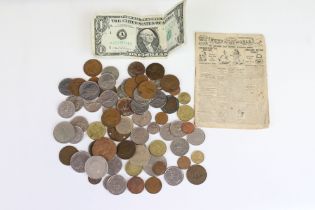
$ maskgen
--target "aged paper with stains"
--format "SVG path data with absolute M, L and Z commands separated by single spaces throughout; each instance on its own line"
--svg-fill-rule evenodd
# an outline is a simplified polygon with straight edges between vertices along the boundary
M 232 34 L 210 33 L 201 33 L 197 32 L 195 37 L 196 57 L 195 96 L 195 125 L 201 127 L 235 128 L 250 129 L 268 128 L 269 124 L 269 115 L 266 66 L 266 58 L 265 43 L 263 35 L 255 34 Z

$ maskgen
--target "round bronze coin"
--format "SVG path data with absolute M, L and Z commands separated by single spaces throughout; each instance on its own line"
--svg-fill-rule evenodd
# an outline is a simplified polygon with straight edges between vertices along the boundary
M 118 156 L 122 159 L 129 159 L 135 154 L 136 148 L 136 144 L 132 141 L 127 140 L 125 141 L 120 142 L 117 146 L 117 156 Z
M 181 169 L 188 169 L 190 167 L 191 163 L 190 159 L 186 156 L 182 156 L 178 158 L 177 163 L 178 167 Z
M 167 123 L 168 121 L 168 115 L 166 113 L 162 112 L 158 112 L 155 116 L 155 119 L 156 123 L 161 124 L 159 125 L 163 125 Z
M 177 111 L 179 107 L 179 103 L 177 98 L 171 95 L 169 95 L 165 97 L 167 97 L 167 99 L 166 103 L 161 109 L 162 111 L 166 113 L 171 114 Z
M 145 66 L 140 62 L 136 61 L 134 62 L 132 62 L 128 67 L 128 72 L 131 77 L 137 76 L 138 75 L 144 74 L 145 70 Z
M 157 90 L 156 85 L 151 81 L 145 81 L 141 83 L 140 83 L 137 89 L 138 89 L 139 94 L 142 98 L 147 99 L 151 99 L 155 97 Z
M 68 87 L 68 88 L 72 95 L 79 96 L 80 94 L 79 90 L 81 85 L 81 84 L 85 82 L 85 80 L 81 78 L 74 78 L 76 79 L 72 79 L 69 84 Z
M 108 127 L 113 127 L 115 126 L 120 122 L 121 118 L 120 112 L 117 109 L 113 108 L 110 108 L 106 109 L 103 113 L 101 117 L 101 120 L 104 125 Z
M 86 61 L 83 67 L 85 74 L 86 74 L 91 77 L 96 76 L 100 74 L 102 70 L 102 66 L 101 62 L 96 59 L 91 59 L 87 61 Z
M 148 77 L 144 75 L 137 75 L 135 78 L 136 83 L 139 84 L 145 81 L 148 81 Z
M 66 165 L 70 165 L 70 160 L 72 156 L 75 153 L 79 151 L 74 147 L 72 146 L 67 146 L 65 147 L 64 147 L 60 150 L 59 155 L 59 159 L 62 164 Z
M 135 176 L 130 179 L 129 179 L 127 183 L 127 187 L 130 192 L 134 194 L 138 194 L 142 192 L 144 188 L 144 182 L 142 178 Z
M 160 175 L 164 174 L 167 168 L 166 164 L 162 161 L 158 161 L 152 166 L 152 170 L 156 175 Z
M 172 75 L 166 75 L 161 79 L 160 84 L 162 89 L 167 92 L 173 92 L 179 89 L 179 83 L 180 85 L 178 78 L 176 76 Z
M 195 128 L 195 125 L 193 123 L 189 122 L 183 122 L 181 126 L 181 130 L 186 134 L 189 134 L 193 132 Z
M 91 81 L 98 83 L 98 80 L 99 78 L 95 76 L 93 77 L 92 77 L 88 80 Z
M 114 142 L 108 138 L 104 137 L 102 139 L 96 140 L 92 147 L 92 150 L 93 156 L 101 156 L 105 158 L 106 160 L 110 160 L 113 159 L 116 153 L 116 146 Z
M 193 165 L 191 166 L 190 166 L 186 173 L 186 176 L 189 182 L 196 185 L 202 184 L 206 179 L 207 175 L 205 168 L 200 165 Z
M 132 133 L 126 134 L 121 134 L 117 131 L 115 127 L 108 127 L 107 132 L 109 136 L 112 140 L 118 141 L 118 142 L 126 140 L 130 135 Z
M 146 69 L 146 74 L 151 80 L 155 80 L 162 79 L 165 73 L 165 69 L 164 68 L 161 64 L 157 63 L 153 63 L 149 65 Z
M 151 177 L 145 181 L 145 187 L 148 192 L 152 194 L 156 194 L 157 193 L 161 190 L 162 186 L 162 182 L 156 177 Z
M 132 97 L 133 97 L 133 93 L 136 88 L 138 84 L 136 82 L 134 77 L 130 78 L 128 78 L 125 82 L 124 86 L 124 90 L 127 95 L 127 96 Z

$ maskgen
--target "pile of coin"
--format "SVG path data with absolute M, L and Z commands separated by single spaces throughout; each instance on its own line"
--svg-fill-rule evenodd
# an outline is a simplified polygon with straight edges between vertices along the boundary
M 189 182 L 196 185 L 203 183 L 206 179 L 207 175 L 205 168 L 200 165 L 204 159 L 204 154 L 198 150 L 193 151 L 190 158 L 186 156 L 190 149 L 190 145 L 197 146 L 203 143 L 205 139 L 205 134 L 202 129 L 195 127 L 191 121 L 194 116 L 194 109 L 188 105 L 192 99 L 187 92 L 181 92 L 179 80 L 175 75 L 165 74 L 165 68 L 160 63 L 152 63 L 146 67 L 140 62 L 132 62 L 128 67 L 129 78 L 125 79 L 121 84 L 116 85 L 119 74 L 118 69 L 112 66 L 103 67 L 100 61 L 93 59 L 86 61 L 83 67 L 85 74 L 89 76 L 88 80 L 81 78 L 65 78 L 59 84 L 59 91 L 64 95 L 68 96 L 65 101 L 61 102 L 58 107 L 58 114 L 63 118 L 70 118 L 83 107 L 89 112 L 96 112 L 102 108 L 101 121 L 89 122 L 84 116 L 77 116 L 68 121 L 63 121 L 54 126 L 53 135 L 56 141 L 63 144 L 77 144 L 83 140 L 85 133 L 92 140 L 87 151 L 79 150 L 73 146 L 69 145 L 62 148 L 59 153 L 59 160 L 65 165 L 70 165 L 73 170 L 79 173 L 86 173 L 88 180 L 91 184 L 98 184 L 103 180 L 103 187 L 116 196 L 128 189 L 132 193 L 136 194 L 141 193 L 144 189 L 153 194 L 158 193 L 163 186 L 159 176 L 163 175 L 167 185 L 176 186 L 184 180 L 184 169 Z M 177 165 L 168 166 L 167 160 L 164 156 L 168 147 L 174 155 L 178 156 Z M 168 115 L 177 112 L 178 120 L 168 122 Z M 124 165 L 125 172 L 132 177 L 127 180 L 124 176 L 119 174 Z M 146 173 L 151 177 L 144 181 L 139 175 L 142 171 Z M 149 107 L 161 109 L 158 113 L 153 117 Z M 160 134 L 162 140 L 158 139 L 151 140 L 150 135 Z

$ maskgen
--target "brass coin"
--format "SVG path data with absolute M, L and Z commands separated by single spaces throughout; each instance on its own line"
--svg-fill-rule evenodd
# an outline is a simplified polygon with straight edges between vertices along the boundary
M 117 109 L 113 108 L 109 108 L 107 109 L 103 112 L 103 113 L 101 117 L 101 120 L 104 125 L 108 127 L 114 127 L 120 122 L 121 118 L 120 112 Z
M 172 92 L 176 91 L 179 87 L 179 83 L 180 85 L 178 78 L 176 76 L 169 74 L 170 75 L 166 75 L 161 79 L 160 84 L 162 89 L 167 92 Z
M 160 175 L 164 174 L 167 168 L 166 164 L 162 161 L 158 161 L 152 166 L 152 170 L 156 175 Z
M 186 176 L 189 182 L 196 185 L 202 184 L 206 179 L 207 175 L 205 168 L 200 165 L 193 165 L 191 166 L 190 166 L 186 173 Z
M 163 125 L 167 123 L 168 121 L 168 116 L 167 114 L 163 112 L 160 112 L 155 115 L 155 119 L 156 123 L 161 124 L 159 125 Z
M 94 140 L 99 139 L 103 137 L 104 137 L 104 136 L 106 132 L 106 128 L 102 123 L 97 121 L 98 122 L 92 122 L 87 129 L 87 134 L 90 138 Z
M 107 130 L 108 135 L 111 139 L 119 142 L 122 141 L 126 140 L 130 135 L 131 133 L 126 134 L 122 134 L 117 131 L 115 127 L 108 127 Z
M 189 122 L 183 122 L 183 124 L 181 126 L 181 130 L 186 134 L 190 134 L 194 131 L 195 127 L 195 125 L 193 123 Z
M 114 142 L 108 138 L 104 137 L 102 139 L 96 140 L 92 147 L 92 152 L 93 156 L 100 156 L 104 157 L 108 161 L 114 158 L 116 154 L 116 146 Z
M 96 76 L 100 74 L 102 70 L 102 66 L 101 62 L 96 59 L 91 59 L 87 61 L 86 61 L 83 67 L 85 74 L 86 74 L 91 77 Z
M 68 87 L 68 88 L 72 95 L 79 96 L 80 94 L 79 90 L 81 85 L 81 84 L 85 82 L 85 80 L 81 78 L 74 78 L 76 79 L 72 79 L 69 84 Z
M 159 140 L 155 140 L 151 142 L 148 149 L 149 149 L 150 153 L 154 156 L 159 157 L 164 155 L 166 151 L 167 148 L 165 143 L 163 141 Z
M 162 79 L 165 73 L 165 69 L 164 68 L 161 64 L 157 63 L 153 63 L 149 65 L 146 69 L 146 74 L 151 80 L 155 80 Z
M 181 169 L 188 169 L 190 167 L 191 163 L 190 159 L 186 156 L 182 156 L 178 158 L 177 163 L 178 167 Z
M 132 176 L 136 176 L 140 174 L 142 172 L 143 168 L 142 166 L 137 165 L 133 164 L 129 161 L 128 161 L 125 166 L 125 170 L 128 175 Z
M 137 75 L 135 78 L 136 83 L 139 84 L 145 81 L 148 81 L 148 77 L 144 75 Z
M 136 82 L 134 77 L 130 78 L 129 78 L 125 81 L 124 88 L 124 92 L 128 95 L 126 96 L 133 97 L 133 93 L 136 88 L 138 84 Z
M 187 104 L 191 101 L 191 97 L 189 93 L 185 92 L 181 92 L 178 97 L 179 103 L 183 104 Z
M 156 193 L 160 192 L 160 191 L 162 187 L 162 182 L 156 177 L 151 177 L 145 181 L 145 187 L 148 192 L 152 194 L 156 194 Z
M 134 77 L 138 75 L 144 74 L 145 70 L 145 66 L 140 62 L 136 61 L 134 62 L 132 62 L 128 67 L 128 72 L 131 77 Z
M 65 146 L 67 147 L 64 147 L 60 150 L 59 155 L 59 159 L 62 164 L 67 165 L 69 166 L 70 164 L 70 160 L 73 154 L 79 151 L 74 147 L 72 146 Z
M 142 192 L 144 188 L 144 182 L 142 178 L 134 176 L 130 179 L 129 179 L 127 183 L 127 187 L 130 192 L 134 194 L 138 194 Z
M 162 111 L 166 113 L 171 114 L 177 111 L 179 107 L 179 103 L 177 98 L 173 96 L 169 95 L 165 97 L 167 97 L 167 99 L 166 103 L 161 109 Z
M 188 105 L 181 105 L 183 106 L 179 106 L 177 113 L 178 118 L 183 121 L 187 121 L 191 120 L 194 116 L 194 109 Z
M 141 83 L 140 83 L 138 87 L 138 91 L 140 96 L 145 99 L 151 99 L 155 97 L 157 89 L 155 84 L 151 81 L 145 81 Z
M 117 146 L 117 156 L 118 156 L 122 159 L 130 159 L 135 154 L 136 150 L 136 144 L 132 141 L 127 140 L 120 142 Z
M 193 162 L 197 164 L 199 164 L 203 162 L 204 160 L 204 153 L 202 151 L 196 150 L 197 151 L 193 151 L 191 155 L 191 158 L 192 162 Z

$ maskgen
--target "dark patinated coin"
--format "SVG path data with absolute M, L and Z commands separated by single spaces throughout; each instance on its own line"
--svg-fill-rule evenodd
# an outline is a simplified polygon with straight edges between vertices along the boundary
M 101 62 L 96 59 L 91 59 L 87 61 L 86 61 L 83 67 L 84 71 L 87 75 L 92 77 L 95 76 L 99 75 L 100 74 L 102 70 L 102 66 Z
M 179 103 L 177 98 L 171 95 L 169 95 L 168 94 L 166 103 L 161 109 L 162 111 L 166 113 L 171 114 L 177 111 L 179 107 Z
M 117 110 L 122 114 L 120 115 L 127 116 L 132 115 L 133 113 L 133 111 L 131 109 L 131 105 L 130 105 L 132 100 L 128 98 L 122 98 L 124 99 L 119 99 L 116 105 Z
M 156 177 L 150 177 L 150 178 L 146 180 L 145 185 L 146 190 L 150 193 L 152 194 L 156 194 L 157 193 L 161 190 L 162 186 L 162 182 Z
M 127 183 L 127 187 L 130 192 L 134 194 L 138 194 L 142 192 L 144 188 L 144 182 L 142 178 L 135 176 L 130 179 L 129 179 Z
M 74 78 L 76 79 L 72 79 L 69 83 L 68 88 L 72 95 L 79 96 L 80 94 L 79 90 L 81 85 L 81 84 L 85 82 L 85 80 L 81 78 Z
M 140 62 L 136 61 L 134 62 L 132 62 L 128 67 L 128 72 L 131 77 L 134 77 L 138 75 L 144 74 L 145 70 L 145 66 Z
M 72 146 L 68 146 L 64 147 L 60 150 L 59 155 L 59 159 L 62 164 L 66 165 L 70 165 L 70 160 L 73 154 L 74 154 L 79 151 L 74 147 Z
M 164 67 L 161 64 L 157 63 L 153 63 L 149 65 L 146 69 L 146 74 L 151 80 L 155 80 L 162 79 L 164 75 L 165 71 Z
M 89 184 L 90 183 L 94 185 L 95 185 L 101 182 L 102 178 L 96 179 L 95 179 L 88 177 Z
M 122 159 L 129 159 L 135 154 L 136 148 L 136 144 L 132 141 L 127 140 L 125 141 L 120 142 L 117 146 L 117 156 L 121 158 Z
M 71 93 L 69 89 L 69 85 L 72 79 L 70 78 L 66 78 L 61 81 L 60 82 L 58 86 L 59 92 L 63 94 L 64 95 L 68 96 L 72 94 Z
M 200 165 L 193 165 L 189 167 L 186 173 L 186 176 L 189 182 L 196 185 L 202 184 L 206 179 L 207 175 L 205 168 Z
M 170 75 L 166 75 L 161 79 L 160 83 L 161 87 L 164 91 L 171 93 L 172 92 L 176 92 L 179 88 L 179 83 L 180 85 L 178 78 L 176 76 L 172 75 L 168 74 Z
M 108 127 L 107 131 L 109 136 L 112 140 L 119 141 L 119 142 L 122 141 L 126 140 L 130 135 L 132 133 L 126 134 L 121 134 L 117 131 L 115 127 Z

